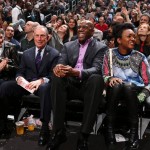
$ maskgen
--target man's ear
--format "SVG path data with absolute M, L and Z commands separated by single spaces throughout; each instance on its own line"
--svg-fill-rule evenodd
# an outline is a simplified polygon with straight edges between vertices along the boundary
M 48 34 L 47 39 L 49 42 L 51 40 L 52 36 L 51 34 Z

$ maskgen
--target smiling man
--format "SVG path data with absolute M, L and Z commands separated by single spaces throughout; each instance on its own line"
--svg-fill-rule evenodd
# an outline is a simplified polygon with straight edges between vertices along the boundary
M 9 103 L 19 103 L 19 101 L 23 95 L 29 95 L 30 93 L 26 90 L 20 86 L 23 81 L 26 80 L 29 82 L 26 87 L 30 90 L 34 90 L 34 94 L 40 97 L 40 119 L 42 122 L 42 126 L 38 142 L 39 145 L 45 145 L 49 136 L 49 129 L 48 124 L 50 120 L 51 106 L 50 92 L 51 80 L 51 76 L 53 68 L 56 65 L 59 55 L 58 51 L 51 47 L 47 45 L 47 42 L 49 38 L 47 28 L 39 25 L 35 28 L 34 33 L 34 37 L 35 47 L 33 47 L 25 51 L 24 52 L 21 61 L 21 63 L 16 76 L 16 81 L 10 81 L 6 82 L 1 86 L 0 91 L 0 99 Z M 5 112 L 5 116 L 7 116 L 8 112 L 8 105 L 3 105 L 3 112 Z
M 53 102 L 53 111 L 54 115 L 53 126 L 54 135 L 51 139 L 46 149 L 55 150 L 62 143 L 66 141 L 66 130 L 64 125 L 66 100 L 69 100 L 74 98 L 78 98 L 84 101 L 84 105 L 83 116 L 82 126 L 79 135 L 77 145 L 77 150 L 87 150 L 88 148 L 87 141 L 90 134 L 93 128 L 95 120 L 97 109 L 101 100 L 102 90 L 103 92 L 104 83 L 102 77 L 102 68 L 103 58 L 104 54 L 107 49 L 107 46 L 101 43 L 93 38 L 94 28 L 93 23 L 87 20 L 83 20 L 78 27 L 78 39 L 74 41 L 66 43 L 63 48 L 61 56 L 57 64 L 53 70 L 54 74 L 52 81 L 52 85 L 51 94 Z

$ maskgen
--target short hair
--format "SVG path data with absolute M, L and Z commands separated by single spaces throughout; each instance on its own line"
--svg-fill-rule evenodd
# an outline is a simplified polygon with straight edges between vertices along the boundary
M 41 28 L 39 29 L 43 28 L 45 31 L 46 35 L 50 34 L 49 33 L 48 30 L 45 26 L 41 25 L 37 25 L 34 29 L 34 33 L 36 29 Z
M 140 20 L 143 16 L 147 16 L 149 19 L 149 24 L 150 22 L 150 14 L 149 13 L 145 13 L 141 15 L 140 18 Z
M 119 46 L 118 45 L 117 39 L 122 37 L 122 34 L 124 30 L 130 29 L 134 31 L 134 27 L 133 24 L 129 23 L 122 23 L 124 24 L 120 24 L 116 25 L 113 31 L 113 35 L 115 39 L 114 42 L 115 42 L 115 46 Z

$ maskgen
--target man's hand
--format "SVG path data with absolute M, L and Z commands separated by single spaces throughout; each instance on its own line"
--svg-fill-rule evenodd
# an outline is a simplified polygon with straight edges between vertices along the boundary
M 39 79 L 35 81 L 31 81 L 27 86 L 27 88 L 31 89 L 29 90 L 35 89 L 36 91 L 43 82 L 44 84 L 44 80 L 43 79 Z
M 21 85 L 21 82 L 26 79 L 22 78 L 24 77 L 19 76 L 17 79 L 17 84 L 20 85 Z
M 2 59 L 2 61 L 0 63 L 0 71 L 4 70 L 7 65 L 8 61 L 8 58 L 4 58 L 6 59 Z
M 79 77 L 80 73 L 79 71 L 75 69 L 68 65 L 65 66 L 61 64 L 60 64 L 56 65 L 56 66 L 53 70 L 54 74 L 58 77 L 63 77 L 74 76 Z
M 55 66 L 53 70 L 54 74 L 58 77 L 65 77 L 67 72 L 68 72 L 68 68 L 69 69 L 67 66 L 60 64 L 59 64 Z

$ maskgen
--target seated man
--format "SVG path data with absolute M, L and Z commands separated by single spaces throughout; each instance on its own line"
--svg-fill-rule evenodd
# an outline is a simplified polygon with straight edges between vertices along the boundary
M 15 79 L 16 72 L 18 67 L 19 61 L 16 49 L 15 48 L 14 44 L 4 41 L 4 32 L 1 28 L 0 30 L 0 85 L 4 82 L 10 80 Z M 0 134 L 4 132 L 4 127 L 5 129 L 4 123 L 4 119 L 2 114 L 1 113 L 2 112 L 3 112 L 1 107 L 3 107 L 3 106 L 1 102 L 0 108 Z
M 93 38 L 94 28 L 93 24 L 89 20 L 85 20 L 80 23 L 78 30 L 78 39 L 74 41 L 66 43 L 63 48 L 61 56 L 58 63 L 53 70 L 54 76 L 52 79 L 52 83 L 51 94 L 54 117 L 53 124 L 53 130 L 55 134 L 52 137 L 46 149 L 54 150 L 62 143 L 66 140 L 66 132 L 64 124 L 65 116 L 66 101 L 70 99 L 77 98 L 82 99 L 84 102 L 83 120 L 82 125 L 79 136 L 77 146 L 77 150 L 87 150 L 88 147 L 87 144 L 88 137 L 91 132 L 93 128 L 94 123 L 98 106 L 101 101 L 101 97 L 104 86 L 104 83 L 102 77 L 102 71 L 101 73 L 102 68 L 103 58 L 104 54 L 107 49 L 107 46 L 101 43 Z
M 27 88 L 34 91 L 34 94 L 39 96 L 40 97 L 40 101 L 41 109 L 40 118 L 42 122 L 42 126 L 39 139 L 39 145 L 45 145 L 49 135 L 49 130 L 48 125 L 50 118 L 51 107 L 50 92 L 50 87 L 51 75 L 53 67 L 56 63 L 58 59 L 59 55 L 58 51 L 48 46 L 47 47 L 48 36 L 48 32 L 46 27 L 42 26 L 37 26 L 34 31 L 34 41 L 36 46 L 25 51 L 22 56 L 21 63 L 16 76 L 16 81 L 8 81 L 1 85 L 0 91 L 0 95 L 1 101 L 6 103 L 5 104 L 2 110 L 1 110 L 6 117 L 8 113 L 7 107 L 10 102 L 19 104 L 18 100 L 20 100 L 23 95 L 27 95 L 30 94 L 27 90 L 19 86 L 25 79 L 29 82 L 26 87 Z

